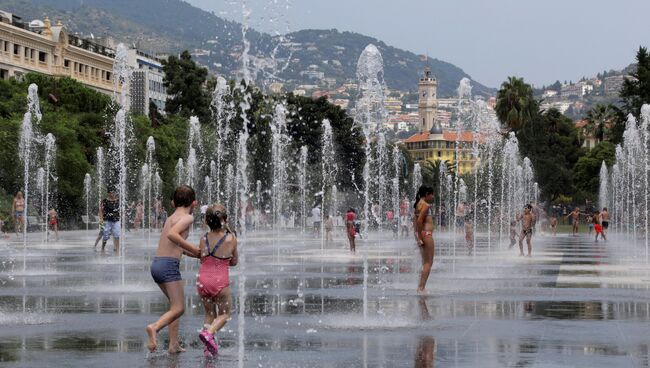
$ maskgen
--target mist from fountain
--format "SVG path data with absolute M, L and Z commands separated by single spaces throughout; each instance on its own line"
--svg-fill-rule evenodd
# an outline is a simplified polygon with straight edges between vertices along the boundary
M 86 204 L 86 219 L 87 217 L 86 226 L 86 231 L 90 230 L 89 229 L 90 217 L 90 205 L 91 199 L 92 183 L 92 179 L 90 174 L 86 172 L 84 179 L 84 184 L 83 182 L 84 190 L 84 197 Z
M 301 228 L 303 233 L 305 232 L 307 215 L 307 207 L 306 203 L 307 197 L 307 171 L 308 149 L 307 145 L 300 148 L 300 154 L 298 172 L 298 178 L 300 193 L 300 208 Z
M 211 105 L 212 107 L 213 121 L 215 125 L 216 135 L 216 146 L 214 166 L 211 163 L 211 177 L 215 186 L 216 200 L 220 201 L 223 194 L 223 177 L 224 165 L 227 161 L 229 157 L 227 152 L 230 152 L 229 142 L 230 128 L 230 123 L 234 115 L 234 105 L 231 98 L 231 90 L 225 78 L 220 75 L 217 79 L 217 83 L 213 92 Z M 226 178 L 226 180 L 232 180 L 232 178 Z
M 364 144 L 365 160 L 363 171 L 364 188 L 363 197 L 364 203 L 362 224 L 363 228 L 362 233 L 367 234 L 370 216 L 369 209 L 373 193 L 372 186 L 371 173 L 376 154 L 372 148 L 372 143 L 380 132 L 387 117 L 384 92 L 386 88 L 383 75 L 383 57 L 375 45 L 369 43 L 363 51 L 357 62 L 357 78 L 359 85 L 359 95 L 355 110 L 355 123 L 362 128 L 365 140 Z
M 629 115 L 627 120 L 622 143 L 616 146 L 615 155 L 615 162 L 611 169 L 611 177 L 604 161 L 601 166 L 599 195 L 600 207 L 605 207 L 610 203 L 609 199 L 611 195 L 611 215 L 614 220 L 614 230 L 623 235 L 636 246 L 638 240 L 642 239 L 645 246 L 645 259 L 646 263 L 650 262 L 649 221 L 649 193 L 650 189 L 649 184 L 650 121 L 650 105 L 646 104 L 641 107 L 640 124 L 633 115 Z
M 324 227 L 325 210 L 331 206 L 332 200 L 332 188 L 335 184 L 335 179 L 338 171 L 336 163 L 336 154 L 333 141 L 333 133 L 330 121 L 326 119 L 322 121 L 323 132 L 321 138 L 321 194 L 321 208 L 323 220 L 321 222 L 321 252 L 324 247 L 324 239 L 325 234 Z
M 287 151 L 290 141 L 287 131 L 286 116 L 286 108 L 279 102 L 275 107 L 275 112 L 271 126 L 272 136 L 272 141 L 271 156 L 273 168 L 272 173 L 273 182 L 271 191 L 273 227 L 279 229 L 282 217 L 285 210 L 287 195 L 288 173 L 288 160 Z

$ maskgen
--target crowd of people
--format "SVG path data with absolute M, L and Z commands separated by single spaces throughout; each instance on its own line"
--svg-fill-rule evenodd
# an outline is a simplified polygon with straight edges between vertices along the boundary
M 150 269 L 153 280 L 168 299 L 170 307 L 157 321 L 148 325 L 146 329 L 149 351 L 157 350 L 157 334 L 164 326 L 169 328 L 169 352 L 174 353 L 184 351 L 178 341 L 179 318 L 184 314 L 184 289 L 179 266 L 182 255 L 199 259 L 200 265 L 196 281 L 197 293 L 202 299 L 205 311 L 204 325 L 198 336 L 203 343 L 205 356 L 213 356 L 219 351 L 215 334 L 224 327 L 230 317 L 232 298 L 229 286 L 229 267 L 237 265 L 238 260 L 237 243 L 237 234 L 228 222 L 227 209 L 221 204 L 205 204 L 199 207 L 201 221 L 206 232 L 199 238 L 198 244 L 192 244 L 186 239 L 195 220 L 193 213 L 198 204 L 195 191 L 187 185 L 181 185 L 174 191 L 171 202 L 174 212 L 168 217 L 160 200 L 155 201 L 149 224 L 155 228 L 162 228 L 157 250 Z M 391 209 L 382 214 L 378 204 L 373 204 L 370 212 L 369 227 L 391 229 L 394 238 L 414 236 L 422 262 L 416 293 L 426 294 L 426 286 L 433 264 L 435 251 L 434 230 L 437 225 L 443 232 L 448 224 L 448 213 L 444 204 L 435 209 L 433 187 L 424 185 L 419 188 L 411 207 L 407 198 L 400 200 L 398 214 Z M 510 223 L 510 248 L 518 243 L 520 255 L 524 256 L 524 239 L 527 246 L 527 257 L 532 255 L 532 238 L 538 222 L 543 217 L 546 229 L 555 237 L 559 218 L 547 214 L 534 204 L 525 204 Z M 104 253 L 109 239 L 113 239 L 113 251 L 119 254 L 121 231 L 120 202 L 115 189 L 109 189 L 106 198 L 101 201 L 98 214 L 100 229 L 94 247 L 102 240 L 101 249 Z M 570 221 L 573 235 L 578 235 L 580 220 L 585 219 L 590 233 L 595 232 L 595 241 L 601 238 L 606 241 L 610 218 L 607 208 L 587 213 L 576 208 L 564 217 Z M 459 233 L 464 232 L 466 245 L 470 255 L 474 249 L 474 207 L 463 200 L 454 210 L 455 227 Z M 331 214 L 323 214 L 317 203 L 310 212 L 314 235 L 319 236 L 324 229 L 324 242 L 333 243 L 334 219 Z M 363 237 L 359 216 L 355 208 L 349 208 L 342 217 L 350 251 L 356 252 L 356 237 Z M 26 225 L 26 203 L 22 192 L 18 192 L 13 199 L 11 212 L 16 224 L 16 233 Z M 126 210 L 133 213 L 126 218 L 135 230 L 144 225 L 145 211 L 141 202 L 127 206 Z M 47 226 L 58 236 L 58 212 L 51 208 L 47 213 Z M 249 200 L 244 213 L 254 213 Z M 3 230 L 4 221 L 0 221 L 0 230 Z

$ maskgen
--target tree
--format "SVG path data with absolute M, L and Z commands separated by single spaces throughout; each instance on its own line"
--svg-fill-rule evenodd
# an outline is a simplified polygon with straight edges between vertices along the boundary
M 617 125 L 624 125 L 623 120 L 624 120 L 623 115 L 619 108 L 611 104 L 605 105 L 598 104 L 587 112 L 586 119 L 588 123 L 585 127 L 588 133 L 593 134 L 599 143 L 604 140 L 609 140 L 611 136 L 614 140 L 618 140 L 618 134 Z
M 575 166 L 574 172 L 575 174 L 574 180 L 576 188 L 583 192 L 584 196 L 594 201 L 597 199 L 599 190 L 599 175 L 601 166 L 603 161 L 610 167 L 614 164 L 615 158 L 615 145 L 609 142 L 603 141 L 586 154 L 579 159 Z
M 167 92 L 170 96 L 167 101 L 165 109 L 168 114 L 179 114 L 187 118 L 193 115 L 198 116 L 201 121 L 207 121 L 210 117 L 210 99 L 204 87 L 208 74 L 207 69 L 199 66 L 192 59 L 188 51 L 184 51 L 179 57 L 171 56 L 162 62 L 165 75 L 164 82 Z
M 534 169 L 536 179 L 541 189 L 541 199 L 553 201 L 563 195 L 570 196 L 574 195 L 573 176 L 573 167 L 582 153 L 578 131 L 572 121 L 555 109 L 550 109 L 536 117 L 523 127 L 517 134 L 521 154 L 530 159 Z
M 637 63 L 635 71 L 631 73 L 631 78 L 626 79 L 619 94 L 623 103 L 623 109 L 628 114 L 632 114 L 639 117 L 642 105 L 650 102 L 650 56 L 646 47 L 640 47 L 637 53 L 636 58 Z
M 646 103 L 650 103 L 650 56 L 646 47 L 640 47 L 636 55 L 636 70 L 630 74 L 632 78 L 627 78 L 623 83 L 623 87 L 619 95 L 623 103 L 623 109 L 627 114 L 631 114 L 638 117 L 641 112 L 641 106 Z
M 527 123 L 534 119 L 538 111 L 538 104 L 533 95 L 533 88 L 528 84 L 526 84 L 522 78 L 512 77 L 508 77 L 508 80 L 501 85 L 501 89 L 498 91 L 496 109 L 497 116 L 501 122 L 514 131 L 521 129 Z

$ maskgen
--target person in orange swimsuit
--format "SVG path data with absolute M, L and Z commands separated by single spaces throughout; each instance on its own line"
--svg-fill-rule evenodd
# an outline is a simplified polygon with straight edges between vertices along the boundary
M 414 227 L 416 230 L 415 234 L 422 258 L 422 267 L 417 292 L 421 294 L 426 293 L 425 288 L 432 266 L 434 255 L 433 224 L 434 219 L 432 205 L 434 197 L 434 189 L 428 186 L 421 186 L 417 194 L 414 206 L 415 210 L 415 222 Z
M 205 310 L 204 328 L 199 335 L 200 340 L 205 344 L 204 356 L 209 357 L 217 354 L 218 347 L 214 334 L 224 326 L 230 317 L 231 303 L 231 291 L 229 287 L 229 267 L 236 265 L 238 261 L 237 244 L 237 238 L 227 225 L 227 213 L 225 207 L 218 203 L 207 208 L 205 216 L 205 223 L 210 229 L 201 240 L 199 247 L 200 251 L 200 268 L 196 283 L 198 293 L 202 298 Z

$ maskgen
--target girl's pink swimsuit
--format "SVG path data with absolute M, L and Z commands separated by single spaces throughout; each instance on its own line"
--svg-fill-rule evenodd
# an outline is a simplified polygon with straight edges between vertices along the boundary
M 216 251 L 225 240 L 229 234 L 227 233 L 218 241 L 211 251 L 207 234 L 206 232 L 205 239 L 206 250 L 201 258 L 201 263 L 198 277 L 196 282 L 198 293 L 202 298 L 214 298 L 225 288 L 229 286 L 229 268 L 231 257 L 225 258 L 221 258 L 214 255 Z

